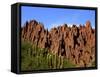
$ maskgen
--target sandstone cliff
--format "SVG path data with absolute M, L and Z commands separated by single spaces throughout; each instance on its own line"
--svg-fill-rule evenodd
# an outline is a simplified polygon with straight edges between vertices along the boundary
M 61 25 L 57 27 L 53 28 L 49 31 L 48 30 L 44 28 L 44 25 L 40 23 L 35 20 L 31 20 L 30 22 L 26 22 L 24 26 L 23 26 L 21 30 L 22 34 L 21 36 L 23 40 L 26 40 L 31 42 L 39 47 L 44 48 L 49 48 L 47 49 L 51 51 L 51 52 L 60 56 L 62 56 L 67 57 L 65 58 L 69 60 L 73 63 L 80 67 L 88 67 L 92 65 L 95 61 L 95 29 L 92 29 L 91 24 L 88 20 L 86 23 L 86 25 L 81 25 L 78 27 L 75 25 L 71 26 L 73 27 L 68 27 L 68 25 L 66 24 Z

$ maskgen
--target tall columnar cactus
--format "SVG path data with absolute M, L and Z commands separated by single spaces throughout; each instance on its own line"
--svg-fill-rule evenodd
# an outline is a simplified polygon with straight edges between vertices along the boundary
M 60 68 L 63 68 L 63 56 L 60 57 L 61 61 Z
M 57 57 L 58 56 L 54 55 L 54 69 L 56 69 L 57 61 Z
M 21 66 L 22 70 L 33 70 L 48 69 L 59 69 L 66 68 L 72 66 L 72 64 L 67 61 L 63 56 L 51 53 L 48 49 L 44 49 L 40 48 L 35 45 L 31 46 L 32 45 L 28 43 L 24 43 L 23 45 L 22 43 L 22 54 L 21 52 L 22 62 L 21 64 L 22 68 Z M 28 48 L 26 48 L 27 45 Z

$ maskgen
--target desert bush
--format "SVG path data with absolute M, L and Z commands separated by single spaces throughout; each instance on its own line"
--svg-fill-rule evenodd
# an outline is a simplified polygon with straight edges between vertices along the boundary
M 40 48 L 34 44 L 30 44 L 32 43 L 26 41 L 22 41 L 21 48 L 21 70 L 40 70 L 45 69 L 43 70 L 50 69 L 56 69 L 69 68 L 75 66 L 65 58 L 62 56 L 56 55 L 52 53 L 46 48 Z

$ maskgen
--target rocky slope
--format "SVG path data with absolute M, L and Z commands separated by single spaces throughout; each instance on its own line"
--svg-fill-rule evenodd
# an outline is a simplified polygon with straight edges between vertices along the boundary
M 86 25 L 81 25 L 78 27 L 75 25 L 71 26 L 73 27 L 68 27 L 67 24 L 64 24 L 55 28 L 52 28 L 49 32 L 48 30 L 44 28 L 43 24 L 40 23 L 35 20 L 31 20 L 30 22 L 26 22 L 24 26 L 23 26 L 21 30 L 22 34 L 21 36 L 23 40 L 26 40 L 31 42 L 39 47 L 44 48 L 49 48 L 47 49 L 51 51 L 51 52 L 60 56 L 64 56 L 65 57 L 73 63 L 77 65 L 79 67 L 88 67 L 92 65 L 95 61 L 95 29 L 92 29 L 91 24 L 88 20 L 86 23 Z

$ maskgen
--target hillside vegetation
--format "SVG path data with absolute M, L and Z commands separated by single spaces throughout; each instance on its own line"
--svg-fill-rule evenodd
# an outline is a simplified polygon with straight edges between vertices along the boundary
M 40 48 L 35 45 L 31 44 L 30 42 L 22 41 L 21 48 L 21 69 L 22 71 L 29 70 L 40 70 L 53 69 L 57 69 L 68 68 L 75 67 L 75 65 L 71 63 L 71 62 L 66 59 L 65 58 L 64 56 L 60 56 L 50 53 L 50 51 L 46 48 Z

